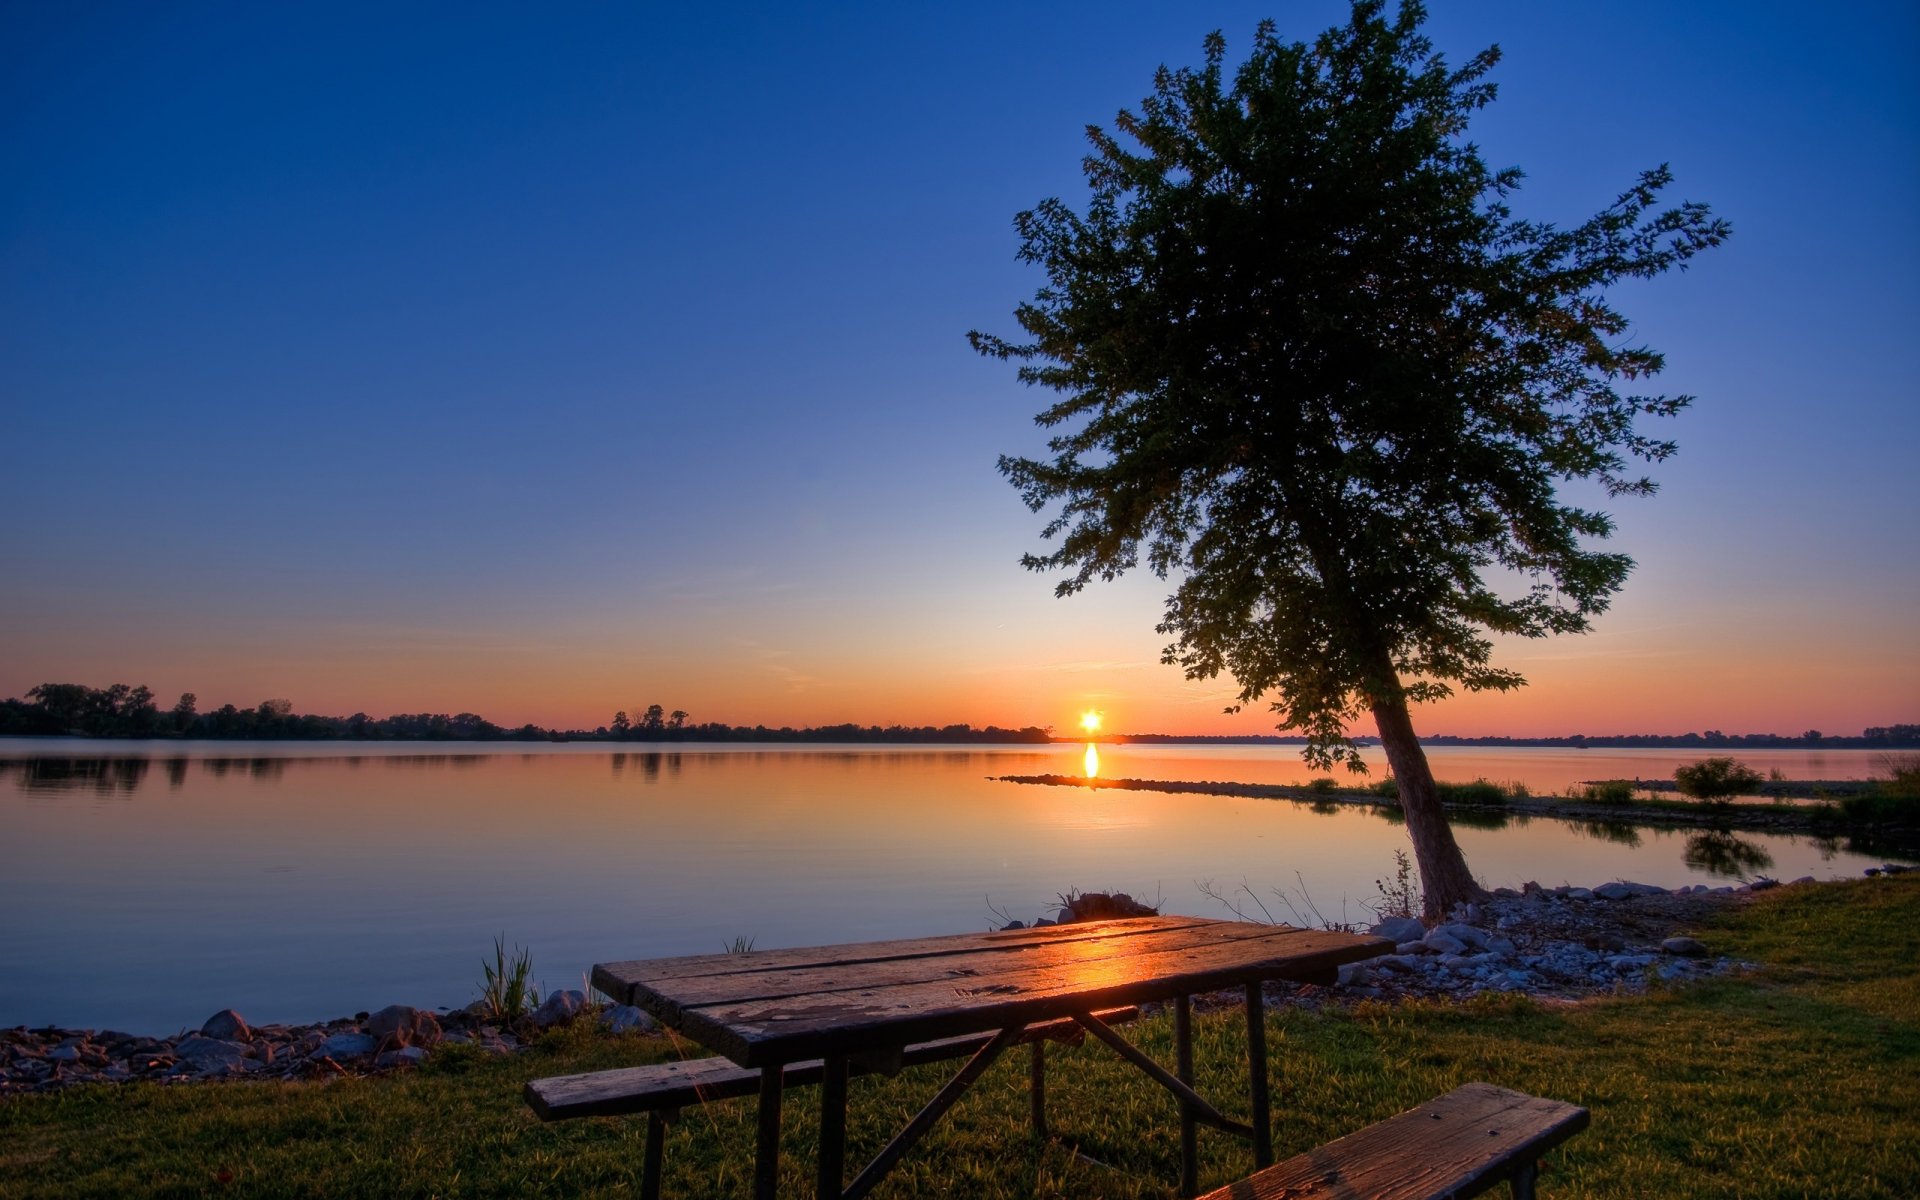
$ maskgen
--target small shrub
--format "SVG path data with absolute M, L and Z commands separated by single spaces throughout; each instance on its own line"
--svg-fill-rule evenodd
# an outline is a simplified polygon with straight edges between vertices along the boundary
M 1589 784 L 1585 787 L 1583 798 L 1592 802 L 1620 805 L 1631 803 L 1634 793 L 1633 783 L 1626 780 L 1605 780 Z
M 744 954 L 752 951 L 754 947 L 754 940 L 743 936 L 736 936 L 730 944 L 723 943 L 723 951 L 728 954 Z
M 1390 776 L 1380 780 L 1372 785 L 1370 789 L 1375 796 L 1396 801 L 1399 795 L 1397 781 Z
M 1506 790 L 1484 778 L 1468 783 L 1438 783 L 1436 787 L 1443 803 L 1496 806 L 1505 804 L 1509 798 Z
M 1415 916 L 1419 909 L 1419 889 L 1415 880 L 1413 865 L 1405 851 L 1396 848 L 1394 852 L 1395 868 L 1391 882 L 1376 879 L 1376 884 L 1380 897 L 1375 913 L 1378 918 Z
M 490 1017 L 498 1020 L 515 1021 L 540 1004 L 537 990 L 530 981 L 531 971 L 530 951 L 517 946 L 510 961 L 505 949 L 503 935 L 495 939 L 495 955 L 492 965 L 483 961 L 484 980 L 481 999 Z
M 1307 785 L 1310 790 L 1321 793 L 1330 793 L 1337 789 L 1337 781 L 1330 777 L 1318 777 L 1311 780 Z
M 1676 783 L 1683 794 L 1709 803 L 1726 803 L 1736 796 L 1755 793 L 1765 781 L 1757 772 L 1729 757 L 1716 757 L 1678 768 L 1675 772 Z

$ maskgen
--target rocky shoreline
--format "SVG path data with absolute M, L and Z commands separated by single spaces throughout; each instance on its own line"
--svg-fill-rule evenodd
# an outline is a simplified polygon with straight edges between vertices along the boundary
M 1333 985 L 1271 984 L 1269 998 L 1309 1006 L 1409 999 L 1463 999 L 1480 993 L 1511 993 L 1564 1002 L 1751 969 L 1683 931 L 1706 925 L 1716 910 L 1777 886 L 1820 886 L 1808 876 L 1785 885 L 1763 878 L 1739 886 L 1666 888 L 1620 880 L 1583 887 L 1496 889 L 1485 902 L 1461 907 L 1431 929 L 1412 917 L 1386 917 L 1366 931 L 1395 938 L 1395 953 L 1342 967 Z M 548 1030 L 588 1022 L 609 1036 L 653 1032 L 655 1022 L 637 1007 L 594 1004 L 578 989 L 552 992 L 536 1010 L 511 1018 L 488 1013 L 482 1004 L 437 1012 L 399 1004 L 322 1023 L 251 1025 L 232 1009 L 216 1013 L 197 1030 L 159 1039 L 106 1030 L 18 1027 L 0 1030 L 0 1096 L 83 1085 L 146 1081 L 169 1085 L 222 1080 L 306 1080 L 402 1072 L 442 1053 L 515 1054 Z M 1057 917 L 1068 921 L 1130 914 L 1127 898 L 1092 894 L 1069 898 Z M 1891 864 L 1865 872 L 1869 876 L 1903 874 L 1912 868 Z

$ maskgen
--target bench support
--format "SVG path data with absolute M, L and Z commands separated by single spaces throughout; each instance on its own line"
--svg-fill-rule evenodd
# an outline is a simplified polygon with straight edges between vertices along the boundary
M 1047 1131 L 1045 1105 L 1045 1040 L 1035 1040 L 1030 1045 L 1031 1056 L 1030 1071 L 1030 1106 L 1034 1135 L 1037 1140 L 1044 1140 L 1048 1137 Z
M 1232 1120 L 1222 1114 L 1193 1089 L 1091 1014 L 1076 1013 L 1073 1018 L 1122 1057 L 1175 1095 L 1185 1106 L 1189 1107 L 1195 1120 L 1226 1132 L 1251 1138 L 1255 1131 L 1249 1126 Z
M 1269 1087 L 1265 1032 L 1264 984 L 1252 981 L 1245 986 L 1253 1150 L 1256 1170 L 1273 1164 Z
M 1192 1106 L 1183 1100 L 1180 1105 L 1180 1175 L 1179 1196 L 1192 1197 L 1198 1194 L 1197 1144 L 1197 1124 Z M 1194 1081 L 1190 997 L 1182 995 L 1174 1000 L 1174 1021 L 1176 1048 L 1176 1077 L 1190 1088 Z
M 757 1118 L 754 1188 L 755 1200 L 777 1200 L 779 1139 L 780 1131 L 783 1069 L 778 1065 L 762 1069 Z
M 977 1052 L 957 1074 L 893 1139 L 843 1193 L 844 1200 L 859 1200 L 881 1181 L 904 1154 L 928 1132 L 939 1119 L 971 1086 L 999 1056 L 1006 1047 L 1016 1041 L 1024 1030 L 1024 1026 L 1014 1026 L 1003 1030 Z
M 848 1074 L 848 1060 L 842 1056 L 825 1057 L 821 1086 L 820 1142 L 818 1160 L 818 1192 L 821 1197 L 840 1197 L 844 1182 L 845 1139 Z

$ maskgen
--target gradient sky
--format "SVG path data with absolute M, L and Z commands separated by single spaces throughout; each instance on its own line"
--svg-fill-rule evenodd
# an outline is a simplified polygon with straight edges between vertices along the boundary
M 591 725 L 653 701 L 730 723 L 1070 723 L 1089 705 L 1126 730 L 1262 732 L 1266 714 L 1220 715 L 1231 683 L 1190 684 L 1157 662 L 1160 585 L 1148 575 L 1063 601 L 1015 562 L 1040 529 L 993 467 L 996 454 L 1039 448 L 1031 417 L 1046 400 L 966 348 L 968 328 L 1014 332 L 1010 311 L 1040 280 L 1015 261 L 1011 215 L 1050 194 L 1081 203 L 1082 128 L 1141 98 L 1157 64 L 1192 64 L 1215 27 L 1241 52 L 1262 15 L 1304 38 L 1343 18 L 1344 4 L 1316 3 L 698 6 L 8 4 L 0 22 L 0 696 L 51 680 L 197 691 L 204 707 L 286 696 L 303 712 L 477 711 L 503 723 Z M 1910 3 L 1437 3 L 1429 32 L 1453 62 L 1498 41 L 1501 97 L 1472 130 L 1490 163 L 1526 169 L 1520 213 L 1570 224 L 1606 204 L 1644 168 L 1671 161 L 1679 197 L 1709 201 L 1736 233 L 1688 271 L 1618 293 L 1639 334 L 1669 357 L 1663 390 L 1698 394 L 1655 499 L 1620 501 L 1617 543 L 1641 565 L 1595 634 L 1502 647 L 1533 685 L 1513 696 L 1456 698 L 1415 715 L 1425 733 L 1857 730 L 1920 717 L 1917 354 L 1920 319 L 1920 11 Z

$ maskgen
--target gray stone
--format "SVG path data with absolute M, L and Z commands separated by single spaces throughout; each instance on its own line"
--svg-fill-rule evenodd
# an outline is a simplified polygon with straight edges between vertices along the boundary
M 1627 973 L 1642 970 L 1651 965 L 1655 961 L 1653 955 L 1620 955 L 1608 959 L 1607 964 L 1609 968 L 1618 973 Z
M 1447 933 L 1436 931 L 1424 937 L 1422 944 L 1431 951 L 1445 955 L 1458 955 L 1467 949 L 1466 944 L 1460 940 Z
M 1671 955 L 1692 958 L 1706 957 L 1708 953 L 1707 946 L 1692 937 L 1676 936 L 1664 940 L 1661 944 L 1662 951 Z
M 226 1073 L 247 1069 L 246 1046 L 230 1040 L 208 1038 L 200 1035 L 191 1035 L 177 1043 L 173 1050 L 175 1058 L 200 1073 Z
M 1362 963 L 1348 963 L 1340 966 L 1337 970 L 1337 980 L 1339 984 L 1349 986 L 1365 986 L 1372 982 L 1373 974 L 1368 964 Z
M 45 1059 L 55 1062 L 75 1063 L 79 1061 L 82 1053 L 80 1047 L 73 1045 L 57 1046 L 46 1052 Z
M 651 1032 L 656 1026 L 654 1019 L 639 1007 L 628 1005 L 620 1005 L 607 1008 L 601 1014 L 599 1020 L 604 1029 L 612 1033 Z
M 200 1032 L 205 1037 L 219 1040 L 246 1041 L 251 1039 L 252 1031 L 242 1016 L 233 1009 L 225 1009 L 215 1014 L 204 1023 Z
M 1639 896 L 1668 894 L 1666 889 L 1658 886 L 1628 881 L 1614 881 L 1602 885 L 1592 890 L 1595 896 L 1610 900 L 1621 900 Z
M 1023 930 L 1027 927 L 1023 921 L 1016 919 L 1010 921 L 1002 927 L 1003 931 Z
M 570 989 L 564 989 L 550 993 L 531 1017 L 535 1025 L 541 1028 L 549 1028 L 571 1022 L 585 1006 L 586 998 L 582 991 Z
M 1417 919 L 1409 917 L 1390 916 L 1385 918 L 1370 928 L 1369 933 L 1389 938 L 1397 944 L 1412 941 L 1420 941 L 1426 934 L 1425 926 Z
M 1489 936 L 1487 932 L 1472 925 L 1463 923 L 1453 923 L 1441 926 L 1437 931 L 1449 935 L 1469 947 L 1476 949 L 1486 949 Z
M 1423 941 L 1414 940 L 1396 945 L 1395 953 L 1403 956 L 1425 954 L 1428 950 Z
M 1500 955 L 1512 955 L 1518 953 L 1518 947 L 1511 939 L 1501 936 L 1494 936 L 1487 940 L 1486 947 L 1489 952 Z
M 1812 884 L 1816 882 L 1815 877 L 1810 875 L 1806 875 L 1792 881 L 1792 885 Z
M 375 1066 L 384 1069 L 416 1066 L 426 1060 L 428 1052 L 424 1048 L 416 1046 L 406 1046 L 400 1048 L 386 1051 L 378 1055 L 375 1061 Z
M 1567 898 L 1579 901 L 1592 901 L 1595 897 L 1595 892 L 1591 889 L 1580 887 L 1572 887 L 1567 890 Z
M 350 1058 L 359 1058 L 373 1055 L 378 1048 L 378 1040 L 366 1033 L 348 1031 L 333 1034 L 325 1039 L 313 1053 L 313 1057 Z

